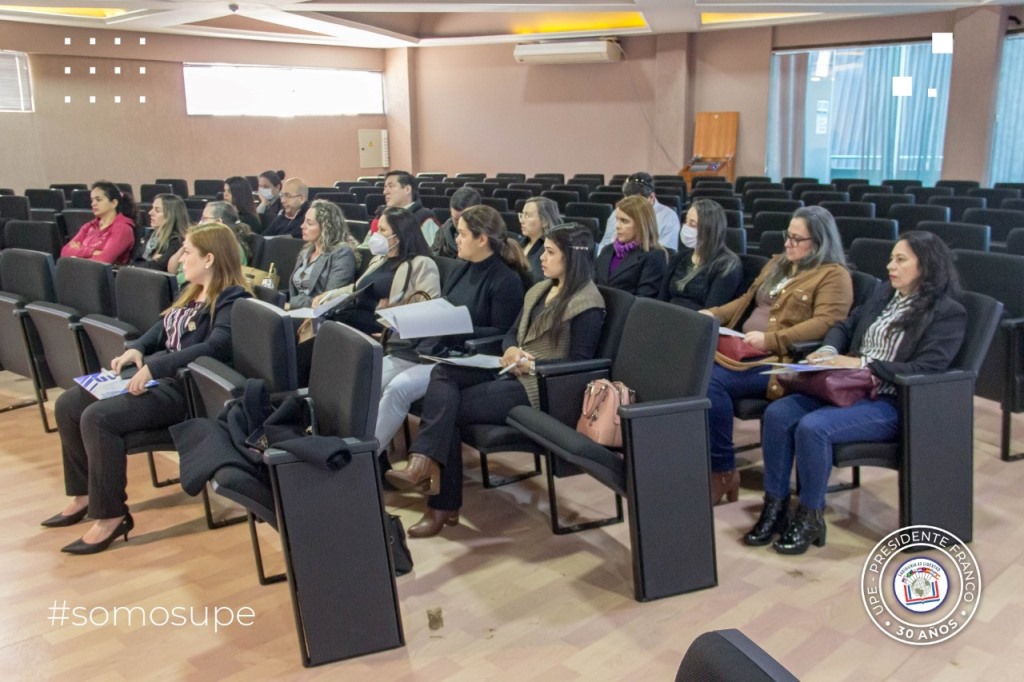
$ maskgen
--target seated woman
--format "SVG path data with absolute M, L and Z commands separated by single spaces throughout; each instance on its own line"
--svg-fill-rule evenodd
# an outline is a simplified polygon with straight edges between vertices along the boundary
M 330 317 L 369 334 L 383 331 L 376 317 L 376 310 L 401 305 L 417 300 L 429 300 L 440 296 L 439 272 L 424 238 L 417 217 L 406 209 L 393 207 L 385 210 L 380 219 L 377 232 L 369 236 L 368 243 L 369 251 L 374 256 L 363 275 L 352 285 L 327 292 L 313 301 L 315 305 L 329 301 L 335 294 L 362 290 L 342 313 Z
M 256 210 L 261 219 L 261 227 L 258 232 L 262 232 L 269 223 L 281 211 L 280 195 L 283 181 L 281 176 L 277 171 L 269 170 L 262 172 L 258 178 L 258 193 L 259 201 Z
M 342 287 L 353 282 L 356 270 L 356 261 L 348 226 L 340 209 L 333 203 L 321 199 L 311 203 L 301 227 L 303 240 L 306 244 L 299 253 L 289 284 L 289 309 L 296 309 L 310 306 L 313 298 L 329 290 Z
M 84 224 L 75 237 L 61 248 L 61 257 L 76 257 L 114 264 L 127 264 L 130 260 L 134 247 L 135 239 L 133 218 L 135 206 L 130 195 L 122 193 L 115 184 L 105 181 L 98 181 L 92 185 L 90 193 L 92 211 L 95 219 Z
M 238 247 L 240 262 L 242 266 L 248 266 L 252 259 L 252 252 L 247 238 L 251 233 L 249 227 L 238 219 L 237 210 L 230 204 L 223 201 L 216 201 L 205 204 L 198 225 L 214 222 L 228 226 L 235 235 Z M 181 262 L 184 251 L 183 246 L 169 258 L 167 267 L 169 272 L 176 273 L 179 287 L 184 286 L 187 280 Z
M 149 214 L 150 222 L 153 232 L 147 241 L 140 260 L 136 261 L 135 265 L 149 269 L 172 273 L 177 272 L 177 262 L 172 270 L 169 262 L 182 246 L 186 232 L 190 223 L 186 206 L 181 198 L 172 194 L 161 194 L 155 197 Z
M 788 362 L 791 344 L 821 339 L 832 325 L 846 317 L 853 302 L 852 280 L 847 269 L 835 221 L 827 210 L 813 206 L 799 209 L 793 214 L 785 239 L 785 253 L 774 257 L 764 268 L 745 294 L 725 305 L 701 311 L 717 318 L 722 325 L 744 333 L 744 342 L 765 354 Z M 764 366 L 732 361 L 718 353 L 706 397 L 712 402 L 709 413 L 712 501 L 716 505 L 724 498 L 731 502 L 738 500 L 739 475 L 736 470 L 733 440 L 733 403 L 734 399 L 760 397 L 772 400 L 782 397 L 782 389 L 773 377 L 764 374 Z
M 616 206 L 616 236 L 613 242 L 604 248 L 598 256 L 595 269 L 597 283 L 626 291 L 639 297 L 658 298 L 666 270 L 668 254 L 658 241 L 658 227 L 654 211 L 649 200 L 638 194 L 621 199 Z
M 667 275 L 663 284 L 660 296 L 662 300 L 694 310 L 723 305 L 735 298 L 742 281 L 743 272 L 739 257 L 725 246 L 726 218 L 723 208 L 716 202 L 706 199 L 696 199 L 688 210 L 684 224 L 680 231 L 682 246 L 678 254 L 669 261 Z
M 544 250 L 544 239 L 546 232 L 562 223 L 557 203 L 547 197 L 536 197 L 527 200 L 519 216 L 522 233 L 526 240 L 523 247 L 534 281 L 540 282 L 544 279 L 540 261 Z
M 495 209 L 481 204 L 464 209 L 459 220 L 457 242 L 460 265 L 447 279 L 441 295 L 454 306 L 467 306 L 473 326 L 472 335 L 389 341 L 383 363 L 382 390 L 375 435 L 383 452 L 404 422 L 412 403 L 425 396 L 433 364 L 420 364 L 418 353 L 437 355 L 461 350 L 463 342 L 468 338 L 500 335 L 508 330 L 522 309 L 524 292 L 523 277 L 529 270 L 517 241 L 508 234 L 504 220 Z M 390 465 L 384 456 L 382 464 L 386 470 Z
M 192 227 L 186 236 L 182 261 L 189 284 L 157 323 L 140 338 L 128 343 L 126 352 L 111 361 L 111 369 L 118 374 L 133 365 L 138 368 L 123 395 L 99 401 L 78 385 L 64 392 L 56 401 L 56 419 L 62 447 L 66 494 L 73 497 L 62 512 L 42 522 L 45 527 L 71 526 L 88 515 L 96 522 L 81 539 L 62 548 L 70 554 L 91 554 L 105 550 L 118 535 L 126 537 L 135 525 L 126 505 L 126 448 L 124 437 L 132 432 L 169 427 L 187 418 L 185 390 L 175 372 L 200 356 L 209 356 L 228 363 L 231 358 L 231 308 L 238 299 L 250 297 L 239 264 L 237 243 L 231 230 L 222 224 L 213 223 Z
M 535 370 L 537 364 L 551 361 L 591 359 L 596 354 L 604 318 L 604 300 L 593 281 L 592 236 L 586 228 L 574 226 L 552 229 L 546 237 L 542 265 L 546 280 L 533 286 L 526 294 L 522 311 L 505 336 L 500 366 L 513 368 L 504 376 L 497 371 L 442 365 L 434 367 L 426 394 L 419 432 L 411 445 L 408 465 L 403 469 L 386 472 L 387 481 L 401 490 L 410 490 L 426 485 L 430 494 L 429 507 L 422 520 L 408 530 L 409 537 L 428 537 L 438 534 L 445 525 L 457 525 L 462 499 L 462 470 L 460 426 L 471 424 L 504 424 L 508 412 L 517 405 L 538 405 L 538 389 Z
M 843 409 L 799 393 L 773 401 L 764 414 L 763 448 L 765 475 L 765 505 L 754 528 L 743 537 L 746 544 L 756 546 L 768 544 L 776 533 L 782 534 L 772 547 L 781 554 L 803 554 L 811 544 L 824 546 L 826 531 L 823 515 L 827 483 L 832 466 L 832 445 L 865 441 L 897 441 L 900 417 L 893 378 L 898 374 L 928 374 L 947 370 L 964 340 L 967 319 L 964 307 L 955 300 L 961 291 L 950 251 L 941 239 L 926 231 L 906 231 L 894 246 L 888 266 L 889 282 L 880 286 L 871 300 L 855 309 L 849 318 L 829 329 L 822 347 L 808 357 L 809 362 L 836 367 L 868 368 L 878 384 L 878 399 L 863 399 Z M 789 514 L 790 476 L 795 458 L 800 484 L 800 504 L 791 520 Z
M 263 232 L 263 224 L 257 213 L 253 199 L 251 186 L 246 178 L 239 176 L 232 176 L 225 181 L 223 193 L 223 200 L 233 206 L 237 212 L 241 222 L 245 223 L 252 232 L 259 233 Z

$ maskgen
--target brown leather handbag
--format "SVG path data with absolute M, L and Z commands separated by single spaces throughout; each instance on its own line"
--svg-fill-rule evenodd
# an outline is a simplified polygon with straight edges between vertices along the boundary
M 622 448 L 622 435 L 620 419 L 618 412 L 619 406 L 632 404 L 635 400 L 635 393 L 621 382 L 613 382 L 603 378 L 589 383 L 585 390 L 582 412 L 577 424 L 577 431 L 604 446 L 614 448 Z
M 809 372 L 779 374 L 777 378 L 779 383 L 787 393 L 802 393 L 839 407 L 847 407 L 864 398 L 876 399 L 878 382 L 869 368 L 853 368 Z

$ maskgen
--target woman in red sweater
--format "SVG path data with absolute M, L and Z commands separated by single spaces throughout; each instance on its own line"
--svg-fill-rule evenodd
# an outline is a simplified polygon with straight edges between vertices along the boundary
M 98 181 L 91 186 L 91 206 L 95 219 L 85 224 L 70 242 L 61 249 L 61 256 L 84 258 L 106 263 L 125 264 L 129 262 L 133 249 L 135 240 L 133 219 L 135 206 L 130 195 L 121 193 L 117 186 L 107 181 Z

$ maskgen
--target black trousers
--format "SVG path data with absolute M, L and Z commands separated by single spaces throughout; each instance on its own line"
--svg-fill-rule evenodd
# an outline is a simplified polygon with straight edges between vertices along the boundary
M 440 494 L 430 498 L 428 503 L 431 508 L 451 511 L 458 510 L 462 504 L 462 466 L 460 425 L 485 424 L 503 425 L 510 410 L 517 405 L 529 405 L 528 397 L 521 383 L 512 376 L 498 378 L 497 372 L 449 365 L 439 365 L 433 370 L 424 402 L 418 434 L 411 444 L 410 451 L 424 454 L 438 461 L 442 468 Z
M 95 519 L 117 518 L 126 514 L 127 456 L 124 436 L 132 432 L 167 427 L 185 420 L 188 416 L 186 398 L 181 384 L 175 379 L 164 379 L 140 396 L 126 394 L 100 401 L 78 385 L 64 392 L 55 403 L 57 428 L 61 439 L 66 493 L 71 496 L 89 495 L 89 516 Z

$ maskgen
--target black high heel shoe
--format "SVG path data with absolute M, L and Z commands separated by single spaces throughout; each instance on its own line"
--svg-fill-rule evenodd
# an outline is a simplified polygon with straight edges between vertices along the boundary
M 134 527 L 134 522 L 130 513 L 127 513 L 115 529 L 104 539 L 96 543 L 88 543 L 80 539 L 62 548 L 62 552 L 78 555 L 94 554 L 103 551 L 109 547 L 116 537 L 123 535 L 126 543 L 129 535 L 128 534 Z
M 41 525 L 49 528 L 70 526 L 78 523 L 86 516 L 88 509 L 88 505 L 78 511 L 68 515 L 58 514 L 51 517 L 41 522 Z

